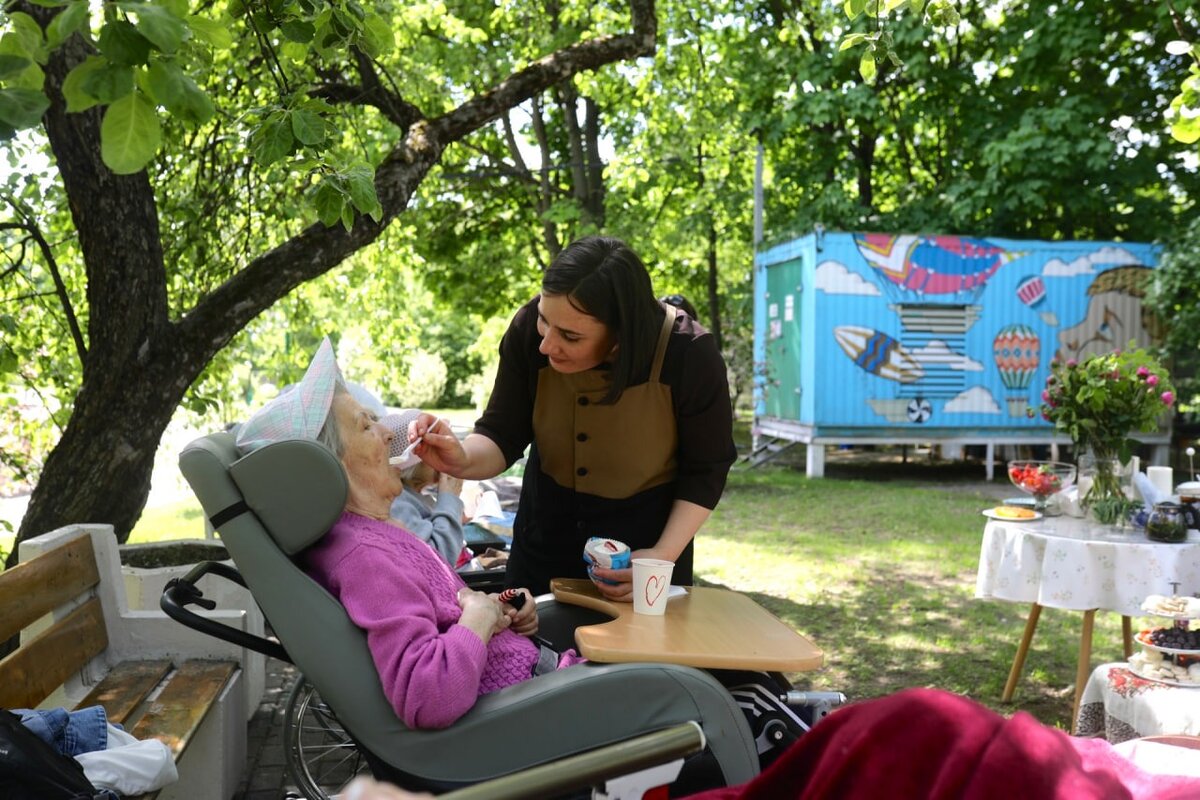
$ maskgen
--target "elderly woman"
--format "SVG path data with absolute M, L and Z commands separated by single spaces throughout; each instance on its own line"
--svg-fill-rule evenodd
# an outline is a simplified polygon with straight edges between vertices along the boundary
M 295 435 L 319 439 L 340 458 L 350 482 L 345 510 L 326 536 L 302 554 L 302 563 L 313 578 L 339 599 L 355 624 L 363 628 L 383 689 L 397 715 L 412 728 L 442 728 L 450 725 L 472 707 L 478 696 L 582 660 L 572 651 L 561 654 L 530 641 L 538 626 L 536 610 L 527 590 L 519 590 L 527 599 L 519 610 L 493 596 L 471 591 L 430 547 L 390 518 L 392 503 L 404 488 L 399 469 L 388 464 L 388 450 L 394 434 L 347 392 L 326 339 L 300 385 L 249 420 L 237 437 L 242 451 Z

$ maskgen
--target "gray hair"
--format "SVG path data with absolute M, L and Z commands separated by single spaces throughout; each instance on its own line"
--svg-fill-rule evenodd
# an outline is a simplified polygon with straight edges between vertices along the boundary
M 317 441 L 329 448 L 340 459 L 344 456 L 345 448 L 340 432 L 340 427 L 333 409 L 333 402 L 331 402 L 329 412 L 323 425 L 317 436 Z M 339 396 L 349 394 L 348 390 L 341 381 L 336 381 L 334 388 L 333 401 Z

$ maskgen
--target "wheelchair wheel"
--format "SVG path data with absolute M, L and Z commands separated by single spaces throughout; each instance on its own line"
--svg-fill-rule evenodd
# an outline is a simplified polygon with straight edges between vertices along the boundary
M 308 800 L 327 800 L 358 774 L 369 770 L 367 762 L 353 741 L 345 732 L 332 711 L 324 702 L 315 688 L 300 674 L 289 695 L 285 709 L 284 726 L 285 757 L 288 770 L 297 787 Z

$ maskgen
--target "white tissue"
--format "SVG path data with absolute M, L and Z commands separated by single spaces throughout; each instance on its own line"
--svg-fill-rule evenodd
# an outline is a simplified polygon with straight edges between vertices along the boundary
M 1140 472 L 1136 472 L 1133 476 L 1133 482 L 1144 501 L 1147 509 L 1152 510 L 1155 504 L 1167 500 L 1169 496 L 1169 492 L 1164 493 L 1160 489 L 1151 479 L 1147 474 Z

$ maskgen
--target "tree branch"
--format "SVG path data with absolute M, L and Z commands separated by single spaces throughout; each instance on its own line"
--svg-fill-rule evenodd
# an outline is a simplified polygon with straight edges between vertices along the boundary
M 600 37 L 574 44 L 541 59 L 507 78 L 492 89 L 467 101 L 455 109 L 431 121 L 431 131 L 443 145 L 457 141 L 497 118 L 507 109 L 519 104 L 583 71 L 596 68 L 615 61 L 651 55 L 655 52 L 657 28 L 654 0 L 630 0 L 632 33 Z
M 82 331 L 52 249 L 33 219 L 20 208 L 16 208 L 17 213 L 23 217 L 24 221 L 20 223 L 8 223 L 0 227 L 24 229 L 37 245 L 40 251 L 53 280 L 56 295 L 62 308 L 75 345 L 80 365 L 84 364 L 87 350 Z
M 417 121 L 425 118 L 424 113 L 415 105 L 403 99 L 399 93 L 384 86 L 372 61 L 360 48 L 354 48 L 354 57 L 363 83 L 357 86 L 335 82 L 324 83 L 310 93 L 334 103 L 342 103 L 376 108 L 391 122 L 404 132 Z

